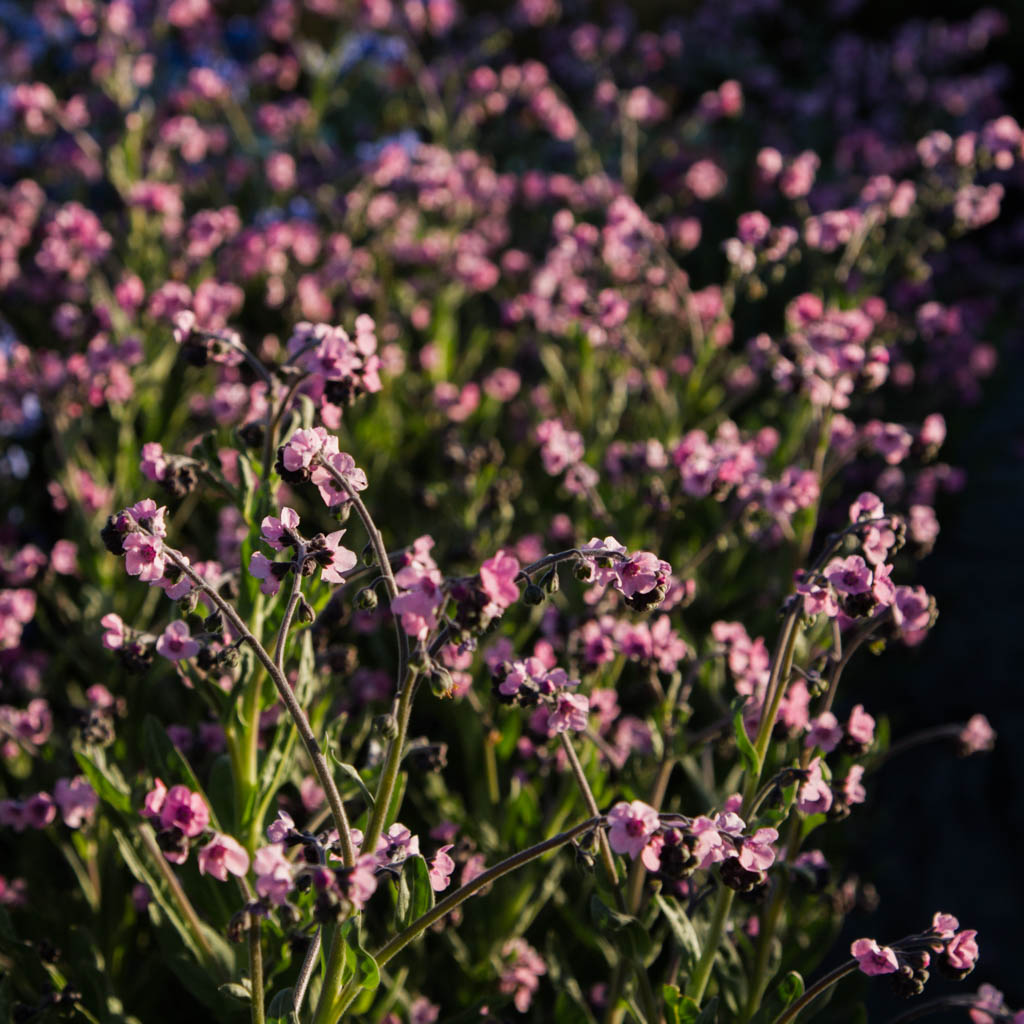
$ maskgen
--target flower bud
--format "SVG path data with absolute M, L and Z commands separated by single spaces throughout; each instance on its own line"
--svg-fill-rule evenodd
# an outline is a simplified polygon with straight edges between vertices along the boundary
M 357 594 L 355 600 L 355 607 L 361 610 L 368 611 L 375 609 L 378 604 L 378 597 L 375 590 L 372 586 L 368 586 L 361 589 Z
M 315 619 L 315 612 L 312 606 L 304 596 L 300 595 L 300 600 L 297 612 L 297 618 L 300 623 L 311 624 Z
M 393 740 L 398 734 L 398 723 L 393 714 L 383 714 L 375 717 L 373 723 L 375 731 L 383 738 L 387 740 Z
M 523 592 L 522 599 L 527 606 L 536 606 L 542 604 L 546 598 L 545 592 L 536 584 L 530 581 Z
M 430 674 L 429 679 L 431 689 L 435 697 L 442 699 L 446 699 L 451 698 L 454 694 L 454 681 L 449 671 L 443 666 L 435 664 Z

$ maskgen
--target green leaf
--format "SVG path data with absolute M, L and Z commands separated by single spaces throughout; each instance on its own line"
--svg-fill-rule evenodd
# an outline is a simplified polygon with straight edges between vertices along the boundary
M 662 994 L 665 1012 L 666 1024 L 680 1024 L 683 1002 L 686 998 L 677 986 L 665 984 L 662 988 Z
M 754 1019 L 753 1024 L 769 1024 L 777 1018 L 782 1012 L 803 995 L 805 987 L 803 977 L 796 971 L 790 971 L 784 977 L 780 983 L 763 1002 L 761 1008 Z
M 273 1024 L 280 1022 L 287 1024 L 290 1020 L 293 1002 L 293 987 L 277 991 L 272 998 L 266 1012 L 267 1024 Z
M 744 723 L 743 710 L 747 702 L 747 697 L 739 696 L 734 701 L 731 708 L 734 734 L 739 752 L 748 775 L 755 778 L 759 773 L 759 765 L 756 751 L 748 736 Z
M 651 936 L 636 917 L 615 911 L 594 894 L 590 902 L 590 911 L 595 924 L 601 929 L 610 933 L 613 941 L 631 955 L 643 957 L 650 951 L 652 944 Z
M 583 1008 L 564 990 L 559 992 L 557 996 L 552 1019 L 560 1024 L 590 1024 L 593 1018 L 587 1014 Z
M 380 974 L 379 969 L 372 955 L 363 948 L 359 939 L 357 922 L 351 918 L 342 928 L 339 940 L 345 942 L 345 985 L 353 979 L 359 988 L 373 992 L 380 984 Z
M 428 866 L 423 856 L 415 855 L 407 859 L 402 871 L 401 882 L 407 886 L 408 902 L 405 915 L 399 910 L 400 927 L 404 928 L 434 907 L 434 892 L 430 883 Z
M 249 985 L 235 982 L 230 982 L 218 985 L 218 991 L 225 994 L 240 1000 L 248 1004 L 252 1002 L 252 994 Z
M 688 960 L 694 962 L 700 957 L 700 941 L 694 928 L 683 908 L 667 900 L 659 894 L 655 898 L 657 904 L 668 923 L 675 939 Z
M 332 746 L 328 748 L 332 759 L 342 771 L 347 776 L 354 781 L 365 799 L 370 810 L 373 809 L 375 802 L 373 794 L 369 789 L 356 768 L 351 764 L 341 761 L 333 751 Z
M 271 1000 L 266 1013 L 267 1024 L 290 1024 L 292 1018 L 293 988 L 289 987 L 278 991 Z
M 692 997 L 683 996 L 679 1004 L 679 1024 L 717 1024 L 718 998 L 713 997 L 702 1010 L 699 1005 Z
M 113 766 L 107 765 L 105 753 L 102 749 L 91 749 L 87 752 L 82 750 L 75 750 L 75 758 L 92 787 L 102 799 L 115 809 L 126 815 L 131 815 L 133 811 L 130 790 L 120 771 Z

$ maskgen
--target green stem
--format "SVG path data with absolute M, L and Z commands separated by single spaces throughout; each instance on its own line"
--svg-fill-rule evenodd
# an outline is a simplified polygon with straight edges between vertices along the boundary
M 193 584 L 209 597 L 239 635 L 252 649 L 255 655 L 271 677 L 282 701 L 295 723 L 319 781 L 325 791 L 339 835 L 344 863 L 347 868 L 355 865 L 355 851 L 351 839 L 348 820 L 337 786 L 307 717 L 283 673 L 232 605 L 228 602 L 191 567 L 181 554 L 165 545 L 162 550 L 189 578 Z
M 729 914 L 735 894 L 734 890 L 720 884 L 706 939 L 699 960 L 695 966 L 687 985 L 686 994 L 700 1004 L 703 999 L 720 942 L 725 923 Z
M 199 947 L 211 965 L 216 963 L 215 955 L 203 931 L 199 917 L 184 891 L 177 877 L 169 865 L 155 838 L 152 828 L 147 822 L 138 829 L 141 840 L 151 855 L 180 909 Z
M 264 1024 L 265 1019 L 264 1008 L 264 986 L 262 953 L 260 936 L 261 924 L 258 915 L 249 930 L 249 954 L 251 997 L 251 1018 L 252 1024 Z

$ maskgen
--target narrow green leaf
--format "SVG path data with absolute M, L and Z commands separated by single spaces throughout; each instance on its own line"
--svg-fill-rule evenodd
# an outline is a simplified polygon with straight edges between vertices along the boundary
M 422 856 L 416 855 L 407 859 L 402 871 L 402 882 L 407 883 L 409 898 L 406 916 L 399 915 L 402 928 L 406 927 L 434 906 L 434 892 L 430 882 L 428 865 Z
M 743 710 L 747 701 L 747 697 L 741 696 L 734 701 L 731 709 L 734 735 L 746 772 L 750 775 L 756 777 L 759 772 L 759 767 L 757 753 L 747 734 L 744 722 Z
M 293 1001 L 293 988 L 289 987 L 278 991 L 272 998 L 267 1009 L 267 1024 L 290 1024 Z
M 694 928 L 684 910 L 673 902 L 667 900 L 659 894 L 655 898 L 657 904 L 668 923 L 674 937 L 689 961 L 696 961 L 700 954 L 700 941 Z
M 120 771 L 106 763 L 104 750 L 90 749 L 88 753 L 82 750 L 75 750 L 75 758 L 89 782 L 100 797 L 112 807 L 124 814 L 129 815 L 133 813 L 130 790 Z

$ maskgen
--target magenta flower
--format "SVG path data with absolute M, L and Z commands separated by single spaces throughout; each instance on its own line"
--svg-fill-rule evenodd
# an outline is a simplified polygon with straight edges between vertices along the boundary
M 160 808 L 160 825 L 162 829 L 177 828 L 188 838 L 193 838 L 201 834 L 209 825 L 209 811 L 199 793 L 192 792 L 185 785 L 174 785 L 166 794 Z
M 346 889 L 346 895 L 357 909 L 361 909 L 377 889 L 376 859 L 373 854 L 366 854 L 358 858 L 348 877 Z M 435 889 L 433 876 L 431 876 L 431 884 Z
M 855 523 L 861 520 L 869 520 L 884 517 L 884 505 L 880 498 L 872 492 L 862 492 L 849 509 L 850 522 Z
M 851 944 L 851 954 L 858 962 L 860 971 L 866 975 L 873 976 L 894 973 L 899 970 L 899 963 L 895 952 L 890 947 L 880 946 L 875 940 L 867 938 L 861 938 Z
M 191 639 L 189 627 L 183 620 L 177 620 L 168 624 L 164 632 L 158 640 L 156 647 L 157 652 L 169 660 L 176 661 L 193 657 L 200 651 L 201 645 L 196 641 Z
M 429 869 L 429 878 L 431 887 L 436 893 L 445 890 L 450 883 L 450 877 L 455 869 L 455 862 L 447 852 L 453 847 L 451 843 L 441 847 L 430 862 Z
M 607 819 L 610 826 L 608 834 L 609 843 L 613 851 L 620 854 L 627 854 L 634 859 L 642 852 L 648 841 L 660 827 L 658 812 L 651 806 L 641 801 L 635 800 L 629 803 L 621 802 L 617 804 L 608 812 Z
M 98 803 L 98 795 L 84 776 L 77 776 L 71 779 L 61 778 L 56 783 L 53 796 L 60 809 L 64 823 L 70 828 L 77 829 L 90 820 Z
M 423 639 L 438 625 L 438 614 L 444 602 L 444 594 L 436 581 L 425 576 L 419 582 L 415 588 L 400 594 L 392 599 L 390 606 L 393 613 L 399 616 L 404 630 L 410 636 Z
M 932 930 L 942 939 L 952 939 L 959 928 L 959 922 L 957 918 L 950 914 L 942 912 L 936 912 L 933 917 Z
M 115 613 L 109 613 L 100 620 L 105 631 L 102 640 L 103 646 L 110 650 L 115 650 L 123 647 L 126 639 L 126 628 L 121 618 Z
M 269 900 L 274 906 L 282 906 L 287 901 L 287 897 L 293 886 L 295 868 L 285 855 L 282 847 L 275 842 L 274 845 L 266 846 L 256 850 L 253 861 L 253 870 L 256 877 L 256 891 L 262 897 Z
M 536 429 L 535 434 L 542 447 L 541 453 L 545 471 L 550 475 L 556 476 L 582 459 L 584 454 L 584 446 L 582 437 L 578 432 L 567 430 L 561 421 L 553 419 L 541 422 Z
M 519 598 L 519 588 L 515 580 L 520 570 L 519 561 L 511 551 L 503 549 L 481 565 L 480 572 L 481 586 L 491 602 L 500 609 L 506 609 Z
M 261 526 L 263 540 L 276 551 L 280 551 L 293 543 L 300 520 L 298 514 L 292 509 L 288 507 L 282 507 L 280 518 L 267 516 L 263 519 Z
M 198 866 L 201 874 L 209 874 L 221 881 L 226 881 L 229 873 L 240 877 L 245 875 L 249 868 L 249 856 L 245 849 L 232 837 L 216 832 L 210 841 L 198 851 Z
M 126 559 L 126 570 L 130 575 L 137 576 L 142 580 L 148 582 L 155 582 L 163 576 L 166 561 L 159 538 L 137 533 L 131 533 L 124 537 L 122 543 Z

